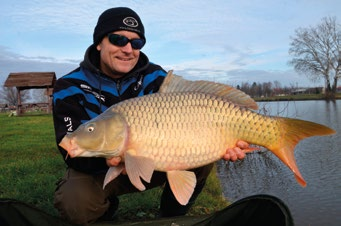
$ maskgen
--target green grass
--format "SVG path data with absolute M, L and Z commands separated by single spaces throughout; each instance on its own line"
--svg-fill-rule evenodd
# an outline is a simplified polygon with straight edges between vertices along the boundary
M 0 198 L 9 198 L 19 200 L 33 205 L 53 215 L 58 215 L 53 206 L 53 196 L 56 182 L 65 173 L 65 165 L 56 147 L 52 119 L 52 115 L 41 115 L 14 117 L 8 117 L 8 114 L 1 113 L 0 116 L 0 127 L 1 125 L 0 140 Z M 158 209 L 162 188 L 157 188 L 148 191 L 120 196 L 119 217 L 123 219 L 147 219 L 155 217 Z M 189 215 L 197 215 L 208 214 L 221 209 L 229 204 L 223 198 L 221 188 L 214 169 L 211 174 L 203 191 L 190 211 Z
M 55 144 L 52 119 L 51 115 L 47 115 L 23 117 L 10 117 L 6 114 L 0 114 L 0 123 L 1 127 L 0 138 L 1 142 L 0 147 L 0 198 L 10 198 L 20 200 L 31 204 L 52 214 L 56 214 L 53 205 L 53 194 L 56 180 L 62 175 L 65 168 L 62 158 L 58 152 Z

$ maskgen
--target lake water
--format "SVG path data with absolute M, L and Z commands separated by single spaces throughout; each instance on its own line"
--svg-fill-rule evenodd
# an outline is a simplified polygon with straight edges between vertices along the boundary
M 341 225 L 341 111 L 341 99 L 335 102 L 317 101 L 268 102 L 259 102 L 260 109 L 265 109 L 268 114 L 302 119 L 311 121 L 326 125 L 337 131 L 337 134 L 330 136 L 308 138 L 300 142 L 295 149 L 295 155 L 298 167 L 307 184 L 305 188 L 301 187 L 295 180 L 292 172 L 269 151 L 264 150 L 250 154 L 243 160 L 235 163 L 220 161 L 217 163 L 218 175 L 221 181 L 225 197 L 230 201 L 234 201 L 250 195 L 259 194 L 268 194 L 273 195 L 283 200 L 288 206 L 294 218 L 295 225 L 317 226 L 324 225 Z

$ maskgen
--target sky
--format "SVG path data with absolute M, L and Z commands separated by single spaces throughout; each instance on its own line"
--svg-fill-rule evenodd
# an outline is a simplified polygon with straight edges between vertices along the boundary
M 296 73 L 288 63 L 291 57 L 288 53 L 290 47 L 291 37 L 295 37 L 295 30 L 299 28 L 307 28 L 318 25 L 323 17 L 336 17 L 339 22 L 338 16 L 341 6 L 341 0 L 240 0 L 236 1 L 228 0 L 199 0 L 195 1 L 177 0 L 146 0 L 142 1 L 134 0 L 119 1 L 115 0 L 102 1 L 78 0 L 69 1 L 65 0 L 14 0 L 0 2 L 0 86 L 4 83 L 10 72 L 54 71 L 58 78 L 76 68 L 83 59 L 85 51 L 92 43 L 93 30 L 97 22 L 98 16 L 105 10 L 112 7 L 123 6 L 130 7 L 139 14 L 145 27 L 147 43 L 142 50 L 149 58 L 151 62 L 161 65 L 165 70 L 174 70 L 175 74 L 181 75 L 188 79 L 196 80 L 201 79 L 225 83 L 235 86 L 244 82 L 257 83 L 278 81 L 282 86 L 293 86 L 313 87 L 323 85 L 323 81 L 312 82 L 304 75 Z

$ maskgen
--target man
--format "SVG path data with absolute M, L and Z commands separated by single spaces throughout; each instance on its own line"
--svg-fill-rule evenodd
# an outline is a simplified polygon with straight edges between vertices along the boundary
M 57 145 L 67 132 L 72 132 L 81 124 L 97 116 L 112 105 L 129 98 L 145 95 L 157 92 L 167 73 L 161 66 L 151 63 L 146 55 L 140 51 L 146 41 L 144 27 L 138 15 L 132 9 L 121 7 L 109 9 L 103 12 L 98 19 L 93 36 L 93 43 L 87 50 L 83 61 L 77 69 L 57 80 L 54 90 L 53 99 L 53 115 Z M 117 166 L 120 162 L 120 158 L 105 159 L 101 158 L 70 158 L 62 147 L 58 147 L 68 167 L 64 178 L 59 181 L 55 193 L 54 204 L 63 218 L 78 224 L 85 224 L 110 217 L 114 214 L 118 206 L 118 195 L 138 191 L 130 182 L 127 176 L 123 174 L 108 184 L 104 190 L 102 188 L 105 174 L 110 166 Z M 160 216 L 165 217 L 185 215 L 201 191 L 210 172 L 213 164 L 193 170 L 197 177 L 197 184 L 188 205 L 183 206 L 177 202 L 170 189 L 164 172 L 154 172 L 151 182 L 144 185 L 148 189 L 165 184 L 160 205 Z M 224 159 L 233 161 L 245 158 L 245 153 L 239 148 L 247 148 L 248 144 L 240 141 L 235 149 L 227 149 Z

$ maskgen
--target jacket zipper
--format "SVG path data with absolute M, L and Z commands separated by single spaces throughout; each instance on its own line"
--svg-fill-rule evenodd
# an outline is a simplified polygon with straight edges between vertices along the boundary
M 117 80 L 116 84 L 116 88 L 118 93 L 119 98 L 121 95 L 120 96 L 121 87 L 121 81 L 119 80 Z

